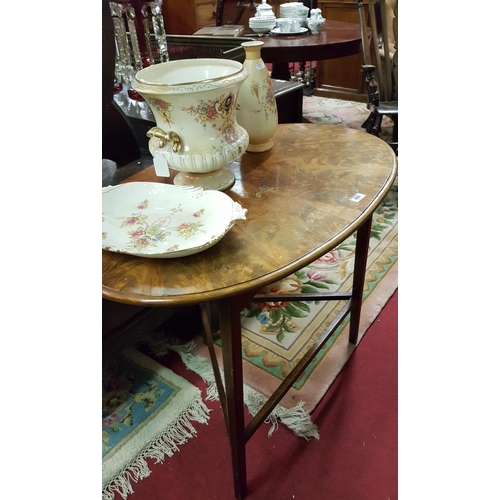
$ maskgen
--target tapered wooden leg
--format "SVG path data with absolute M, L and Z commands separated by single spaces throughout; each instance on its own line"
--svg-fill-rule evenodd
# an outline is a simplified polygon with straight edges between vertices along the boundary
M 219 305 L 220 330 L 222 346 L 224 378 L 226 391 L 226 407 L 227 425 L 232 457 L 234 487 L 236 499 L 241 500 L 245 497 L 247 492 L 246 473 L 245 436 L 244 407 L 242 363 L 242 347 L 240 309 L 235 298 L 220 300 Z
M 363 128 L 369 133 L 372 133 L 373 127 L 375 123 L 376 116 L 372 111 L 365 121 L 361 126 Z
M 356 239 L 355 260 L 353 275 L 353 285 L 352 296 L 354 304 L 350 314 L 350 319 L 349 342 L 356 344 L 358 340 L 358 336 L 362 303 L 365 277 L 368 256 L 370 236 L 371 231 L 372 217 L 369 217 L 357 231 Z
M 375 118 L 373 126 L 371 132 L 371 134 L 377 136 L 378 138 L 381 131 L 381 124 L 383 116 L 379 114 L 377 114 Z
M 393 117 L 392 115 L 393 123 L 394 123 L 393 126 L 392 141 L 397 143 L 398 141 L 398 115 L 394 115 Z

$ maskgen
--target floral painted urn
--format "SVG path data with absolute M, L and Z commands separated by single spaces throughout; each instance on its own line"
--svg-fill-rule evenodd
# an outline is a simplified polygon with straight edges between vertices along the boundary
M 149 148 L 154 160 L 155 173 L 159 176 L 170 176 L 169 168 L 179 171 L 173 182 L 177 185 L 201 186 L 206 189 L 224 190 L 232 186 L 235 179 L 233 172 L 227 167 L 245 152 L 249 143 L 249 136 L 245 128 L 238 124 L 236 117 L 236 104 L 239 90 L 248 74 L 242 64 L 236 61 L 221 59 L 202 58 L 171 61 L 153 65 L 137 72 L 132 84 L 133 88 L 145 99 L 155 118 L 156 125 L 146 133 L 149 138 Z

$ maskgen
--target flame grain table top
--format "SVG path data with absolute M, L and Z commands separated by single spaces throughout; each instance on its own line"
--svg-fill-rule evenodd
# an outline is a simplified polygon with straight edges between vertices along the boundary
M 369 134 L 336 125 L 280 124 L 274 137 L 274 147 L 265 153 L 245 153 L 229 166 L 236 176 L 235 184 L 224 192 L 248 210 L 245 220 L 241 220 L 214 246 L 194 255 L 172 259 L 151 259 L 106 251 L 102 252 L 102 296 L 112 301 L 145 306 L 176 306 L 200 303 L 240 294 L 256 293 L 262 287 L 287 276 L 316 260 L 350 236 L 377 208 L 396 178 L 397 164 L 394 152 L 384 141 Z M 172 182 L 174 175 L 168 178 L 157 177 L 152 165 L 123 182 Z

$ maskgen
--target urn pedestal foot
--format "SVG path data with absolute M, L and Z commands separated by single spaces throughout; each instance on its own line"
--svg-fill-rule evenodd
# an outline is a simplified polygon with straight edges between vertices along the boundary
M 235 181 L 235 177 L 232 171 L 225 167 L 224 167 L 215 171 L 206 173 L 201 173 L 179 172 L 175 177 L 173 181 L 174 185 L 182 185 L 187 186 L 202 187 L 206 190 L 217 190 L 222 191 L 231 188 Z

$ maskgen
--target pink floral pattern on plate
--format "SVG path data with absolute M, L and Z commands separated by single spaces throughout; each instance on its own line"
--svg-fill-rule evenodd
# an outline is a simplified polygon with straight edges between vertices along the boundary
M 147 199 L 137 205 L 138 212 L 133 213 L 130 217 L 123 217 L 124 221 L 120 227 L 128 227 L 132 228 L 128 233 L 130 239 L 128 244 L 128 248 L 140 249 L 157 247 L 158 243 L 168 241 L 168 237 L 174 233 L 186 240 L 194 237 L 200 232 L 205 233 L 202 222 L 187 220 L 176 226 L 172 226 L 172 218 L 168 216 L 163 217 L 153 220 L 147 215 L 144 214 L 140 211 L 148 208 L 149 202 Z M 201 208 L 190 216 L 198 220 L 203 214 L 205 209 Z M 171 207 L 170 212 L 183 212 L 182 203 L 172 208 Z M 172 245 L 170 249 L 175 250 L 179 245 Z
M 153 258 L 170 258 L 186 256 L 203 251 L 219 241 L 239 219 L 245 219 L 246 210 L 224 193 L 217 191 L 205 191 L 201 188 L 168 185 L 159 183 L 138 182 L 103 188 L 102 246 L 105 250 Z

